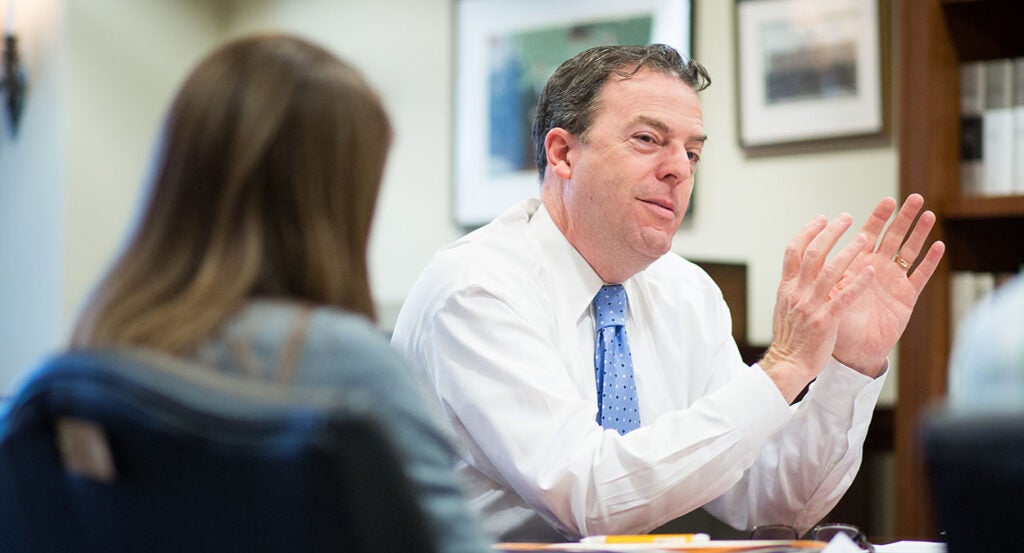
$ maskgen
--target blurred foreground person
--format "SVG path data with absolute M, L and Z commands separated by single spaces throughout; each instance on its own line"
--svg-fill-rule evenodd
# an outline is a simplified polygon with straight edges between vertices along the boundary
M 332 387 L 370 401 L 389 423 L 387 430 L 401 457 L 439 551 L 485 551 L 486 545 L 467 509 L 452 472 L 453 453 L 404 363 L 372 325 L 374 313 L 367 271 L 367 241 L 391 136 L 390 122 L 379 99 L 356 70 L 321 47 L 295 37 L 270 35 L 238 39 L 214 51 L 195 68 L 176 96 L 165 123 L 146 204 L 129 242 L 91 297 L 74 329 L 72 348 L 133 348 L 169 354 L 215 370 L 301 386 Z

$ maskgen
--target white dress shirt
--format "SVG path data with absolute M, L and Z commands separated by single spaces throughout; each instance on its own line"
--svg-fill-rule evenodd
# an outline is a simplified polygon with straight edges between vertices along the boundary
M 760 367 L 744 365 L 731 334 L 731 318 L 718 287 L 700 268 L 670 252 L 624 283 L 628 294 L 627 329 L 632 353 L 642 426 L 624 436 L 597 425 L 592 299 L 604 283 L 561 233 L 537 199 L 518 204 L 487 225 L 437 252 L 414 286 L 399 315 L 392 341 L 433 384 L 437 397 L 460 443 L 460 472 L 467 481 L 471 504 L 481 512 L 487 532 L 503 541 L 574 539 L 586 535 L 645 532 L 701 506 L 738 529 L 769 523 L 791 524 L 804 532 L 829 512 L 852 482 L 860 464 L 862 446 L 884 377 L 872 379 L 832 360 L 801 402 L 791 407 Z

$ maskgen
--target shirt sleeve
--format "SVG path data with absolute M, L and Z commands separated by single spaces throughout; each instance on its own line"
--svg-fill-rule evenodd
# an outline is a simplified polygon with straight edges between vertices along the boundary
M 803 399 L 792 407 L 793 417 L 763 448 L 757 461 L 736 485 L 706 507 L 711 514 L 737 528 L 745 529 L 761 524 L 789 524 L 803 534 L 829 513 L 853 482 L 862 460 L 862 448 L 876 403 L 888 372 L 888 364 L 880 376 L 873 379 L 831 359 Z
M 551 338 L 557 331 L 544 317 L 521 309 L 543 309 L 541 305 L 521 308 L 494 293 L 478 288 L 469 288 L 447 295 L 428 311 L 410 348 L 433 382 L 443 406 L 463 444 L 468 463 L 498 483 L 511 488 L 556 529 L 570 539 L 585 535 L 643 532 L 697 508 L 730 491 L 749 477 L 748 469 L 761 459 L 763 450 L 799 411 L 790 409 L 770 379 L 757 367 L 731 367 L 732 378 L 686 408 L 665 413 L 624 437 L 595 423 L 595 405 L 579 393 L 565 368 L 577 351 L 565 351 Z M 731 503 L 738 504 L 740 492 Z

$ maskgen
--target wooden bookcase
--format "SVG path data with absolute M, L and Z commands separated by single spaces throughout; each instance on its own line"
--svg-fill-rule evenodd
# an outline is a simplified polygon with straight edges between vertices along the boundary
M 900 192 L 903 197 L 915 191 L 924 195 L 928 207 L 936 212 L 938 221 L 932 237 L 947 242 L 947 255 L 920 300 L 899 346 L 899 395 L 895 416 L 894 433 L 895 455 L 896 528 L 900 538 L 936 539 L 938 535 L 930 507 L 930 499 L 917 434 L 922 415 L 945 394 L 947 367 L 950 348 L 950 276 L 952 271 L 1017 271 L 1024 261 L 1024 196 L 974 198 L 961 196 L 959 178 L 959 64 L 965 61 L 1024 56 L 1024 33 L 1019 25 L 1024 18 L 1024 2 L 1017 0 L 901 0 L 898 13 L 898 50 L 900 58 L 899 105 Z

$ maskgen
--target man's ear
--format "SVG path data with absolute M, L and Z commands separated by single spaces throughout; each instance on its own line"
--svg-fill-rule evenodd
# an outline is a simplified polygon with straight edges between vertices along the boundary
M 548 166 L 558 178 L 565 180 L 570 178 L 572 174 L 572 166 L 570 158 L 570 150 L 578 144 L 576 137 L 568 131 L 559 127 L 555 127 L 548 131 L 545 140 L 545 149 L 547 156 L 547 162 Z

